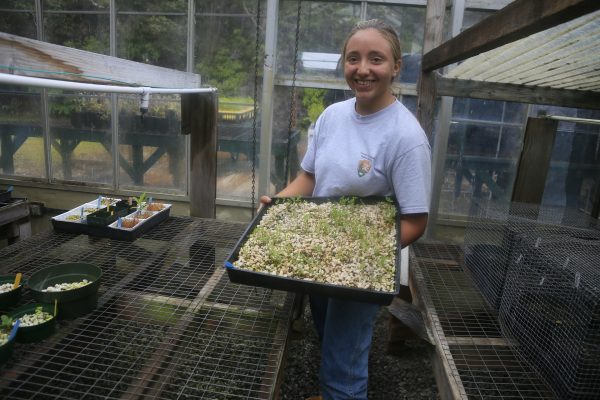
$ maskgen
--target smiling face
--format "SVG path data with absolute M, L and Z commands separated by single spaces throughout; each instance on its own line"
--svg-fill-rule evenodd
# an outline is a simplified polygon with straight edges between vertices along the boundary
M 352 35 L 347 42 L 344 53 L 344 75 L 348 84 L 355 94 L 356 98 L 356 111 L 362 115 L 371 114 L 380 110 L 394 102 L 395 98 L 391 91 L 391 84 L 394 78 L 400 72 L 401 60 L 395 60 L 390 42 L 375 28 L 360 29 Z

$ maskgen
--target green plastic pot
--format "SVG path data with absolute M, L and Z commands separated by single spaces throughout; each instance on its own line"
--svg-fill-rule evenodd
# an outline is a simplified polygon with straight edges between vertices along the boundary
M 0 365 L 4 364 L 10 357 L 11 356 L 14 349 L 14 343 L 16 339 L 16 335 L 12 336 L 11 337 L 9 332 L 9 340 L 5 343 L 1 345 L 0 346 Z
M 55 331 L 56 322 L 57 318 L 54 316 L 51 319 L 40 324 L 27 327 L 20 325 L 17 331 L 16 340 L 20 342 L 28 343 L 40 341 L 45 339 L 52 335 Z M 34 313 L 37 307 L 42 307 L 43 311 L 48 313 L 54 315 L 54 307 L 48 304 L 27 304 L 16 309 L 7 315 L 14 320 L 19 319 L 24 315 Z
M 87 263 L 65 263 L 63 264 L 57 264 L 43 269 L 33 274 L 28 280 L 28 284 L 33 296 L 38 301 L 53 306 L 56 300 L 58 304 L 58 318 L 63 319 L 73 319 L 84 315 L 96 309 L 98 292 L 102 275 L 101 269 L 95 265 Z M 44 292 L 43 290 L 50 286 L 61 283 L 81 282 L 84 278 L 91 282 L 83 287 L 66 291 L 56 292 Z
M 4 310 L 8 309 L 17 305 L 21 298 L 22 292 L 23 284 L 22 281 L 17 288 L 5 293 L 0 293 L 0 309 Z M 0 284 L 10 283 L 14 283 L 16 275 L 10 275 L 6 276 L 0 276 Z

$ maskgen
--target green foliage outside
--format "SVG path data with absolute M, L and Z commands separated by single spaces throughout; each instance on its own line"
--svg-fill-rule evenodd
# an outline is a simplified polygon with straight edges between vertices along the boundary
M 306 128 L 312 123 L 314 123 L 325 108 L 324 98 L 327 91 L 326 89 L 320 89 L 306 88 L 303 92 L 302 103 L 307 111 L 307 117 L 302 121 L 301 126 Z

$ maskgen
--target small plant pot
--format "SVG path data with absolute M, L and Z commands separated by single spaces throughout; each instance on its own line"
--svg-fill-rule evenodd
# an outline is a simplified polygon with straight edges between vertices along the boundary
M 9 315 L 13 320 L 17 320 L 27 314 L 34 314 L 37 307 L 42 307 L 42 310 L 52 315 L 52 318 L 42 323 L 32 326 L 26 326 L 20 325 L 17 331 L 16 338 L 17 341 L 27 343 L 35 342 L 43 340 L 51 336 L 55 332 L 56 320 L 57 319 L 54 315 L 54 307 L 48 304 L 28 304 L 12 311 Z
M 121 221 L 121 229 L 127 229 L 132 230 L 130 229 L 135 229 L 143 220 L 136 218 L 123 218 Z
M 165 204 L 161 203 L 149 203 L 146 208 L 147 211 L 152 211 L 157 212 L 162 210 L 165 208 Z
M 5 332 L 9 335 L 9 340 L 6 342 L 0 345 L 0 365 L 4 364 L 10 357 L 12 354 L 14 347 L 15 337 L 10 337 L 10 330 L 9 332 Z
M 4 310 L 8 309 L 17 305 L 21 298 L 23 285 L 22 283 L 16 288 L 4 293 L 0 293 L 0 309 Z M 10 275 L 8 276 L 0 276 L 0 285 L 8 283 L 14 283 L 15 279 L 15 275 Z
M 107 226 L 116 221 L 119 217 L 123 217 L 128 214 L 129 210 L 128 207 L 120 206 L 122 207 L 110 206 L 110 211 L 105 208 L 96 211 L 92 213 L 87 216 L 87 224 L 95 226 Z
M 56 300 L 57 304 L 59 319 L 74 319 L 84 315 L 96 309 L 97 303 L 98 291 L 102 275 L 101 269 L 93 264 L 83 263 L 65 263 L 51 266 L 43 269 L 35 273 L 29 278 L 28 283 L 33 296 L 37 301 L 48 304 L 53 307 Z M 86 278 L 90 283 L 82 287 L 69 290 L 54 292 L 48 292 L 43 290 L 51 286 L 62 283 L 67 283 L 80 282 Z

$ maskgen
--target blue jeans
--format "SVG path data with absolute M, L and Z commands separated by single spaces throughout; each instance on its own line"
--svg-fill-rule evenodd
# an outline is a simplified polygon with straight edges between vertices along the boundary
M 379 309 L 379 305 L 317 296 L 310 296 L 311 311 L 321 344 L 321 364 L 319 376 L 322 396 L 324 400 L 345 400 L 349 399 L 366 400 L 368 383 L 368 361 L 374 325 Z

